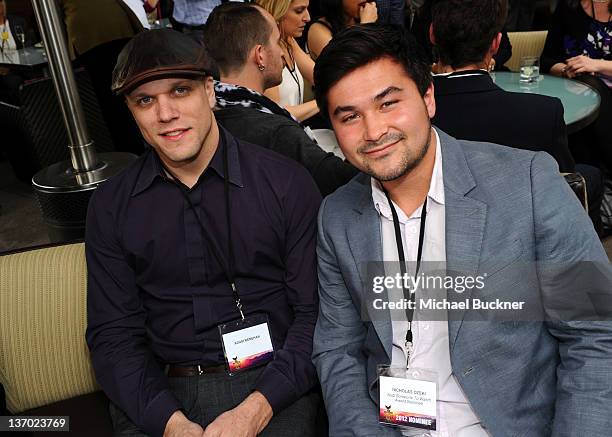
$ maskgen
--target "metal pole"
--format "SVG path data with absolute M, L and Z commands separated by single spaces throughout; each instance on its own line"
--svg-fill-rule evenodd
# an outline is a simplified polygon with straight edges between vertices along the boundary
M 58 97 L 70 143 L 68 145 L 73 169 L 77 174 L 93 170 L 97 167 L 97 158 L 94 146 L 87 128 L 69 56 L 63 27 L 55 0 L 31 0 L 44 43 L 48 58 L 51 73 Z

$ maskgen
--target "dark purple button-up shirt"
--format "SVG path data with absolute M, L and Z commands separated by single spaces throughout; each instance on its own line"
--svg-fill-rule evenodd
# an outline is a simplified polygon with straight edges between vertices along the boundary
M 224 270 L 227 265 L 228 241 L 224 188 L 223 147 L 228 151 L 230 194 L 230 215 L 237 285 L 246 314 L 267 314 L 276 354 L 274 361 L 268 363 L 256 386 L 267 399 L 276 413 L 302 396 L 316 383 L 316 373 L 311 363 L 312 337 L 317 315 L 315 240 L 316 216 L 321 198 L 312 177 L 298 164 L 270 151 L 235 139 L 225 130 L 216 153 L 194 187 L 187 192 L 195 211 L 191 208 L 176 184 L 165 177 L 157 154 L 151 149 L 125 171 L 99 187 L 90 202 L 87 220 L 86 247 L 88 270 L 88 320 L 87 339 L 97 380 L 108 396 L 144 431 L 152 435 L 162 435 L 167 419 L 181 406 L 169 389 L 164 371 L 165 364 L 214 366 L 225 363 L 217 325 L 240 318 Z M 222 256 L 225 266 L 221 265 L 208 246 L 195 213 L 199 215 Z

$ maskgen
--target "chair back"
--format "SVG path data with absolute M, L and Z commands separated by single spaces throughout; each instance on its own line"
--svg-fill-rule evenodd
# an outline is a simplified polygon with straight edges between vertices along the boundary
M 518 72 L 520 69 L 520 61 L 522 57 L 529 56 L 533 56 L 540 57 L 544 47 L 548 31 L 530 31 L 526 32 L 508 32 L 508 36 L 512 47 L 512 56 L 505 64 L 511 71 Z
M 6 406 L 11 413 L 17 414 L 27 410 L 96 391 L 97 387 L 85 340 L 86 318 L 86 265 L 83 243 L 78 243 L 30 250 L 0 256 L 0 381 L 6 392 Z

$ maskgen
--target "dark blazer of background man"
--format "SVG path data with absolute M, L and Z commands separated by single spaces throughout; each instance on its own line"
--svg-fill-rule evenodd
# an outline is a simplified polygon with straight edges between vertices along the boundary
M 438 65 L 441 73 L 434 76 L 435 93 L 438 110 L 433 120 L 434 124 L 457 138 L 491 142 L 534 151 L 546 151 L 556 159 L 562 172 L 574 171 L 574 161 L 568 148 L 565 122 L 563 118 L 563 107 L 559 99 L 540 95 L 507 92 L 495 84 L 486 70 L 488 62 L 498 49 L 507 9 L 505 0 L 444 0 L 434 4 L 432 8 L 432 23 L 430 35 L 433 43 L 437 48 L 440 58 Z
M 214 115 L 222 125 L 238 138 L 273 150 L 302 164 L 311 174 L 324 197 L 349 181 L 358 172 L 353 166 L 331 153 L 327 153 L 309 136 L 301 125 L 285 110 L 263 95 L 265 89 L 278 85 L 282 80 L 282 50 L 279 44 L 279 30 L 272 16 L 263 9 L 251 4 L 232 2 L 217 6 L 209 16 L 204 32 L 204 43 L 220 70 L 220 81 L 216 85 L 217 108 Z
M 533 151 L 545 151 L 555 158 L 561 172 L 581 172 L 587 181 L 590 201 L 591 218 L 597 222 L 601 200 L 601 175 L 596 168 L 584 165 L 576 166 L 568 146 L 566 127 L 563 116 L 562 102 L 557 98 L 536 94 L 528 94 L 507 92 L 495 84 L 486 67 L 499 48 L 502 30 L 507 12 L 506 0 L 441 0 L 432 5 L 432 24 L 430 30 L 430 37 L 439 54 L 439 71 L 444 73 L 434 75 L 434 85 L 437 110 L 432 122 L 449 134 L 461 139 L 490 142 Z

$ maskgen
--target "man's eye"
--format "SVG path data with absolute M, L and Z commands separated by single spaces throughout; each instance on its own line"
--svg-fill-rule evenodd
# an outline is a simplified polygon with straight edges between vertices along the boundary
M 348 115 L 342 119 L 343 124 L 344 123 L 349 122 L 356 119 L 357 118 L 357 114 L 350 114 Z
M 189 92 L 189 88 L 187 87 L 178 87 L 176 88 L 175 89 L 175 94 L 180 95 L 184 95 L 188 93 Z
M 144 96 L 146 97 L 142 97 L 137 100 L 138 105 L 144 106 L 152 102 L 152 98 L 148 96 Z
M 382 107 L 385 108 L 389 107 L 393 105 L 399 101 L 395 100 L 392 100 L 394 101 L 387 101 L 382 104 Z

